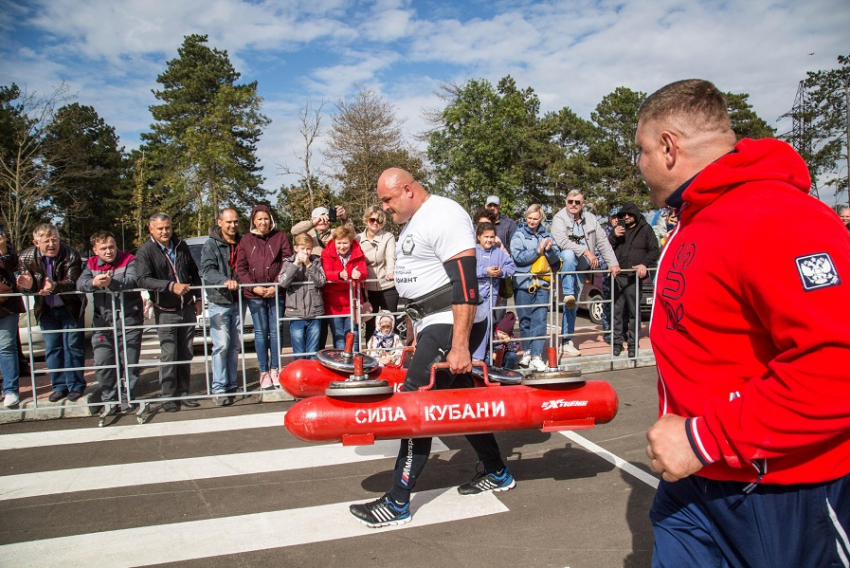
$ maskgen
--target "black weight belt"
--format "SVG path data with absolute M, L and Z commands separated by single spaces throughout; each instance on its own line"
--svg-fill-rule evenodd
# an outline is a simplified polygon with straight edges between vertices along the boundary
M 447 311 L 452 310 L 452 284 L 448 283 L 434 291 L 425 294 L 417 298 L 413 299 L 399 298 L 399 309 L 404 312 L 414 321 L 418 321 L 430 315 Z

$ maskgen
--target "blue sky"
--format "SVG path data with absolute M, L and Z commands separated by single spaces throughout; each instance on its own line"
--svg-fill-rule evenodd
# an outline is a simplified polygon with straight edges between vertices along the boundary
M 395 107 L 410 144 L 422 146 L 414 137 L 428 128 L 422 111 L 444 106 L 436 94 L 441 83 L 484 78 L 494 83 L 510 73 L 521 88 L 531 86 L 540 97 L 543 112 L 568 106 L 585 119 L 604 96 L 620 85 L 648 93 L 672 81 L 695 76 L 712 80 L 724 91 L 747 92 L 758 115 L 785 132 L 791 125 L 776 120 L 792 106 L 799 81 L 811 70 L 835 68 L 837 56 L 850 53 L 850 2 L 846 0 L 707 1 L 679 0 L 572 0 L 568 1 L 398 0 L 353 1 L 341 0 L 0 0 L 0 85 L 15 82 L 30 92 L 48 93 L 64 80 L 80 103 L 93 106 L 106 121 L 115 127 L 125 147 L 134 149 L 152 121 L 148 107 L 157 102 L 150 91 L 188 33 L 209 34 L 209 46 L 226 49 L 245 82 L 257 80 L 265 114 L 272 120 L 258 148 L 269 192 L 297 179 L 281 172 L 282 164 L 297 170 L 302 147 L 297 114 L 307 102 L 333 113 L 335 103 L 351 96 L 357 83 L 371 88 Z M 318 155 L 313 168 L 328 168 Z M 325 136 L 317 141 L 318 151 L 327 143 Z

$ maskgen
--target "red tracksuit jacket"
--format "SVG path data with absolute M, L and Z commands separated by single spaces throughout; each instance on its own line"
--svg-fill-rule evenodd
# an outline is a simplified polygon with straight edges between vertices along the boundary
M 650 333 L 659 372 L 660 412 L 693 418 L 686 423 L 691 444 L 705 465 L 698 475 L 717 480 L 752 481 L 758 476 L 754 464 L 766 469 L 762 483 L 791 484 L 828 481 L 850 474 L 850 235 L 834 211 L 808 195 L 809 178 L 805 163 L 788 144 L 774 139 L 740 141 L 735 150 L 705 168 L 685 188 L 679 226 L 665 248 L 660 264 Z

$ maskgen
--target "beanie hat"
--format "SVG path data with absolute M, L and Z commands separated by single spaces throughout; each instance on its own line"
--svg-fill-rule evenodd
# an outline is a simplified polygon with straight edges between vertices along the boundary
M 514 313 L 508 310 L 496 326 L 496 331 L 501 331 L 511 336 L 515 325 L 516 321 L 516 317 Z

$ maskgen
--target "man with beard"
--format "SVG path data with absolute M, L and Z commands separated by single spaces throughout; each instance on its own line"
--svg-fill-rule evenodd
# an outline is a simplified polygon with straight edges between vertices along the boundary
M 631 268 L 635 271 L 624 271 L 616 276 L 614 290 L 614 305 L 613 356 L 620 356 L 624 339 L 628 342 L 628 357 L 635 358 L 640 324 L 640 280 L 647 276 L 647 269 L 655 266 L 660 256 L 658 241 L 652 228 L 640 213 L 636 204 L 632 202 L 626 202 L 617 214 L 619 220 L 608 238 L 621 268 Z

